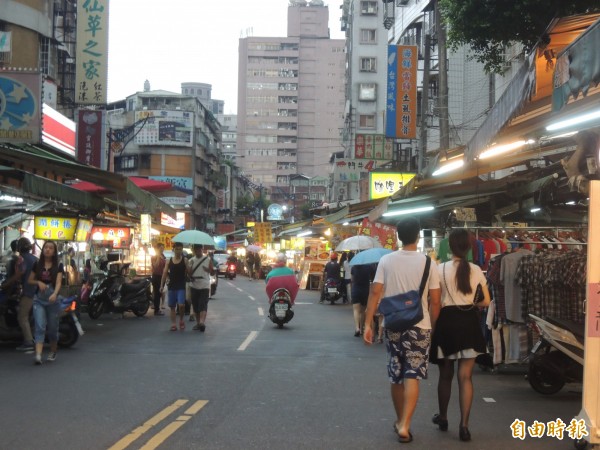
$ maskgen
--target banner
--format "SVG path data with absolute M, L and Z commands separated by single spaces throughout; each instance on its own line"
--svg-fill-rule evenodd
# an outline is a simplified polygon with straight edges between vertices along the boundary
M 41 139 L 41 75 L 37 73 L 26 73 L 2 71 L 0 75 L 0 141 L 8 143 L 39 143 Z
M 371 172 L 369 175 L 369 199 L 376 199 L 391 196 L 410 181 L 417 174 L 411 173 L 377 173 Z
M 386 136 L 391 138 L 408 139 L 416 139 L 417 108 L 417 62 L 418 51 L 417 46 L 404 46 L 388 45 L 388 72 L 386 110 Z
M 386 138 L 385 135 L 373 134 L 356 134 L 355 141 L 355 159 L 393 160 L 393 146 L 394 140 L 391 138 Z
M 254 227 L 254 236 L 255 242 L 262 243 L 260 244 L 270 243 L 273 241 L 271 223 L 269 222 L 257 222 Z
M 359 228 L 359 235 L 364 235 L 372 237 L 378 240 L 381 245 L 385 248 L 393 250 L 397 250 L 397 241 L 396 228 L 388 225 L 377 222 L 374 223 L 365 218 Z
M 333 175 L 334 181 L 342 181 L 346 182 L 359 181 L 361 178 L 361 173 L 368 173 L 380 166 L 388 161 L 379 161 L 371 159 L 363 159 L 359 160 L 343 158 L 336 158 L 334 164 Z
M 191 147 L 193 140 L 193 113 L 186 111 L 170 111 L 149 110 L 136 112 L 136 122 L 145 118 L 148 118 L 143 127 L 141 127 L 135 136 L 134 140 L 137 145 L 151 145 L 180 146 Z
M 106 167 L 106 153 L 105 144 L 106 140 L 105 123 L 105 117 L 106 111 L 86 110 L 78 110 L 77 115 L 77 158 L 81 163 L 103 169 Z
M 75 100 L 77 104 L 98 105 L 107 103 L 108 46 L 109 8 L 109 0 L 79 0 L 77 4 L 77 31 L 76 72 Z
M 141 242 L 145 244 L 150 243 L 151 235 L 151 227 L 152 223 L 150 214 L 140 214 L 141 236 Z

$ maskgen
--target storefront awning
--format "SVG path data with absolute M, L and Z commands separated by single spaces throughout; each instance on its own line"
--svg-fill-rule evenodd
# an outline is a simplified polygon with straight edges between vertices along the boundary
M 36 168 L 39 173 L 51 173 L 58 177 L 84 180 L 105 188 L 117 196 L 117 201 L 131 200 L 138 205 L 137 212 L 154 214 L 158 212 L 163 212 L 171 216 L 175 217 L 176 212 L 172 207 L 150 193 L 137 186 L 127 177 L 93 167 L 84 165 L 55 156 L 49 152 L 45 152 L 37 146 L 25 145 L 18 146 L 10 144 L 0 144 L 1 151 L 0 161 L 16 169 L 28 167 Z

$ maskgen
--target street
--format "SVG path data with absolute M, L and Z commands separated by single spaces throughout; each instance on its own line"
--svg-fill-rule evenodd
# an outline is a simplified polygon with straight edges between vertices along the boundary
M 2 392 L 2 449 L 196 449 L 368 449 L 391 449 L 400 447 L 392 430 L 394 415 L 387 382 L 385 345 L 364 346 L 362 339 L 354 337 L 351 305 L 319 305 L 317 291 L 299 291 L 295 318 L 280 331 L 268 320 L 264 283 L 238 276 L 233 282 L 220 278 L 216 296 L 209 303 L 206 333 L 192 331 L 193 322 L 187 322 L 185 331 L 169 332 L 169 317 L 154 317 L 151 312 L 145 317 L 104 315 L 94 322 L 83 314 L 82 323 L 86 333 L 72 349 L 59 350 L 57 361 L 34 367 L 32 355 L 19 353 L 9 344 L 0 345 Z M 430 421 L 437 409 L 437 367 L 430 366 L 430 378 L 421 383 L 421 395 L 412 424 L 413 448 L 530 449 L 572 449 L 572 441 L 546 437 L 519 440 L 512 437 L 510 425 L 517 417 L 530 425 L 536 420 L 546 422 L 561 418 L 567 425 L 580 409 L 580 386 L 568 386 L 554 396 L 543 396 L 533 391 L 519 370 L 511 368 L 494 375 L 475 368 L 474 379 L 475 391 L 470 427 L 473 439 L 469 444 L 458 440 L 459 410 L 455 383 L 449 413 L 449 432 L 440 432 Z

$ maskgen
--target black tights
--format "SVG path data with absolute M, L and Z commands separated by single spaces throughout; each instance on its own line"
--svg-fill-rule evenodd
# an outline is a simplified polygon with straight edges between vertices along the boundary
M 459 426 L 468 427 L 469 416 L 473 398 L 472 374 L 475 361 L 474 358 L 458 359 L 458 373 L 457 377 L 459 390 L 459 400 L 461 416 L 461 422 Z M 440 373 L 438 383 L 438 401 L 440 418 L 447 419 L 447 412 L 451 394 L 452 380 L 454 376 L 454 360 L 443 359 L 439 366 Z

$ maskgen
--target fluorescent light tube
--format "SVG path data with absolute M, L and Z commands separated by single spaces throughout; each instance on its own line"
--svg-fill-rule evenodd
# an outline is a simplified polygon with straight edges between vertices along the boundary
M 576 125 L 591 121 L 600 118 L 600 110 L 585 114 L 568 119 L 556 122 L 546 127 L 546 130 L 550 131 L 554 131 L 570 127 Z
M 436 176 L 447 173 L 454 170 L 458 169 L 464 165 L 464 161 L 465 160 L 462 159 L 455 161 L 445 164 L 438 169 L 432 173 L 432 176 Z
M 435 208 L 432 206 L 426 206 L 424 207 L 412 208 L 408 209 L 396 210 L 388 211 L 381 216 L 386 217 L 390 217 L 415 213 L 431 211 Z

